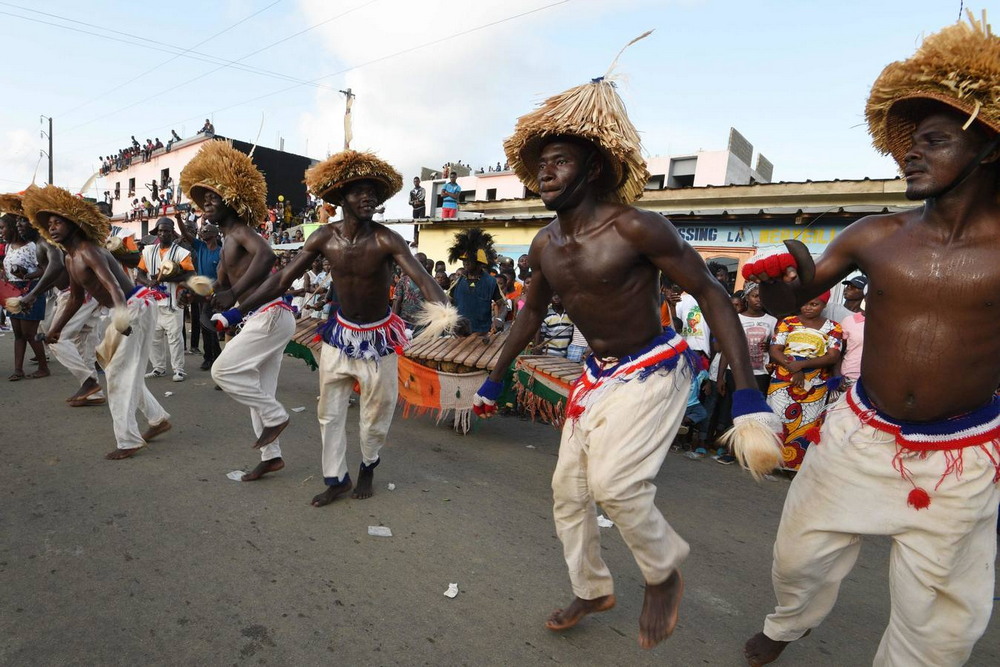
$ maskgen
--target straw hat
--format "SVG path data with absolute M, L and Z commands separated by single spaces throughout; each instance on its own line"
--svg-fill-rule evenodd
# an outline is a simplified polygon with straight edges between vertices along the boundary
M 0 214 L 11 214 L 20 217 L 26 217 L 24 211 L 22 202 L 23 192 L 19 193 L 12 193 L 0 194 Z
M 532 191 L 538 192 L 537 166 L 543 145 L 553 137 L 572 137 L 586 141 L 599 150 L 604 162 L 601 176 L 597 184 L 600 199 L 628 204 L 640 198 L 650 177 L 642 153 L 640 137 L 628 117 L 624 104 L 618 95 L 610 75 L 617 62 L 617 56 L 606 75 L 549 98 L 536 109 L 518 119 L 513 134 L 504 141 L 504 150 L 510 165 L 522 182 Z M 649 35 L 651 30 L 628 43 L 625 48 Z
M 267 186 L 263 175 L 254 164 L 250 156 L 235 149 L 229 141 L 211 140 L 204 145 L 199 152 L 183 169 L 180 176 L 180 186 L 187 197 L 192 200 L 201 208 L 207 192 L 215 192 L 225 204 L 234 210 L 239 218 L 251 226 L 264 220 L 267 213 L 266 197 Z
M 1000 39 L 992 33 L 984 12 L 980 21 L 968 12 L 969 23 L 959 22 L 927 37 L 914 55 L 905 61 L 892 62 L 882 72 L 873 85 L 865 111 L 874 146 L 879 152 L 890 155 L 901 165 L 911 143 L 911 137 L 920 119 L 918 102 L 932 100 L 969 115 L 967 126 L 976 120 L 996 132 L 1000 132 Z
M 43 187 L 30 186 L 23 195 L 24 214 L 45 240 L 51 244 L 58 245 L 49 235 L 47 226 L 50 216 L 56 215 L 72 222 L 78 226 L 86 237 L 93 242 L 103 245 L 110 233 L 111 223 L 95 204 L 54 185 L 47 185 Z
M 402 176 L 390 165 L 372 153 L 349 150 L 345 150 L 336 154 L 305 172 L 305 182 L 311 194 L 335 205 L 341 205 L 346 185 L 363 180 L 371 180 L 377 185 L 380 205 L 402 189 Z

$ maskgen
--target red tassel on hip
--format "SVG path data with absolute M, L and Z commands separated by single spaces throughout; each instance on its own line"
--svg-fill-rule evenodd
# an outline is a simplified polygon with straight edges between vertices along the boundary
M 908 495 L 907 504 L 918 510 L 925 509 L 929 507 L 931 500 L 929 494 L 923 489 L 918 487 L 913 489 Z

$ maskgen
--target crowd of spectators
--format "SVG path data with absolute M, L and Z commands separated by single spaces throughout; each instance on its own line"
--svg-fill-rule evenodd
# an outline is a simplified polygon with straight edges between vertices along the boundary
M 101 175 L 107 175 L 113 171 L 122 171 L 127 169 L 137 160 L 147 163 L 155 152 L 162 149 L 166 152 L 170 152 L 173 144 L 182 139 L 175 130 L 171 130 L 171 137 L 165 146 L 158 136 L 152 139 L 148 138 L 142 144 L 132 134 L 130 145 L 120 149 L 114 154 L 99 157 Z

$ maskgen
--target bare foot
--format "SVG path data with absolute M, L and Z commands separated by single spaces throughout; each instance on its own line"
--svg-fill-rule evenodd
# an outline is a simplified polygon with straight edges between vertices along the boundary
M 263 428 L 259 437 L 253 447 L 257 449 L 261 448 L 275 441 L 279 435 L 289 424 L 289 420 L 287 419 L 283 423 L 273 426 Z
M 374 463 L 368 466 L 362 463 L 360 467 L 358 480 L 354 492 L 351 497 L 354 499 L 365 499 L 369 498 L 374 494 L 373 485 L 374 468 L 379 465 L 381 459 L 377 459 Z
M 748 664 L 752 667 L 757 667 L 774 662 L 791 642 L 773 640 L 767 637 L 762 631 L 749 639 L 744 646 L 744 655 Z
M 566 609 L 557 609 L 550 615 L 545 624 L 548 629 L 554 631 L 562 631 L 574 626 L 588 614 L 607 611 L 615 606 L 616 600 L 614 594 L 605 596 L 589 600 L 576 597 Z
M 142 437 L 147 443 L 157 436 L 170 430 L 172 426 L 170 422 L 165 420 L 158 424 L 150 426 L 142 435 Z
M 109 460 L 119 460 L 129 458 L 135 455 L 143 446 L 139 447 L 126 449 L 117 449 L 105 455 L 105 458 Z
M 282 457 L 277 457 L 265 461 L 261 461 L 252 471 L 243 475 L 240 481 L 255 481 L 259 479 L 264 475 L 271 472 L 279 471 L 285 467 Z
M 67 402 L 72 402 L 78 400 L 85 399 L 90 396 L 101 391 L 102 389 L 101 385 L 93 378 L 88 378 L 72 396 L 66 399 Z
M 677 569 L 664 582 L 654 585 L 646 584 L 644 600 L 639 622 L 639 643 L 642 648 L 649 649 L 670 636 L 674 630 L 678 621 L 679 611 L 679 606 L 683 593 L 683 581 Z
M 36 379 L 44 378 L 50 376 L 50 370 L 46 367 L 44 368 L 40 367 L 40 368 L 28 376 L 29 378 Z
M 339 484 L 328 486 L 326 490 L 322 493 L 317 495 L 312 499 L 311 504 L 314 507 L 321 507 L 330 504 L 339 496 L 346 493 L 351 490 L 352 484 L 349 478 Z

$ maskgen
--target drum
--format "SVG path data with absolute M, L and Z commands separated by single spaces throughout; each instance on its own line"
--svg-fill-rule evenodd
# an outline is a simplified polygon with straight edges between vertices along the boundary
M 565 409 L 572 386 L 581 375 L 584 367 L 583 363 L 571 361 L 566 358 L 546 355 L 523 355 L 516 360 L 514 377 L 519 406 L 529 414 L 533 420 L 539 418 L 560 428 L 565 420 Z

